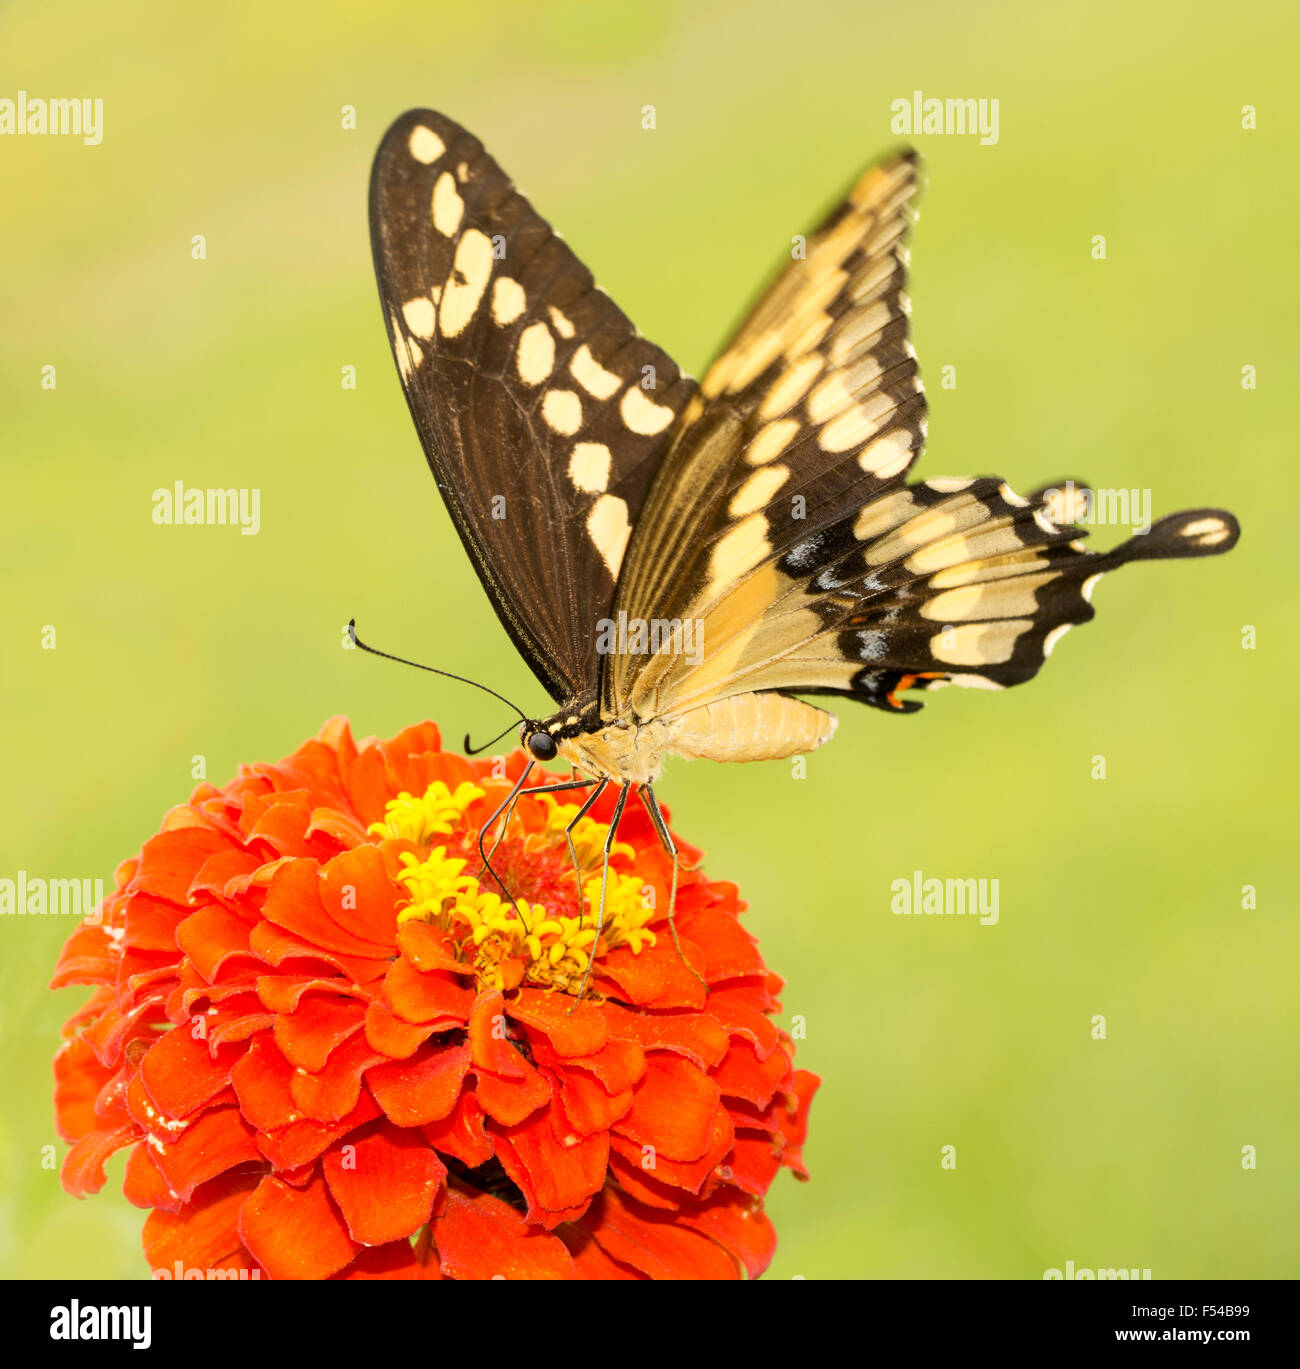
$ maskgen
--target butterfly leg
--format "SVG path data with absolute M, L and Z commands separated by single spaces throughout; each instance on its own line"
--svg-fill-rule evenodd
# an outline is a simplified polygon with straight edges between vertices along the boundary
M 491 848 L 484 858 L 484 868 L 491 869 L 491 859 L 496 853 L 505 835 L 513 816 L 518 799 L 518 794 L 516 793 L 505 812 L 502 822 Z
M 518 903 L 492 865 L 491 858 L 495 853 L 503 837 L 515 805 L 533 766 L 531 761 L 511 791 L 480 829 L 477 844 L 482 863 L 479 874 L 488 872 L 501 888 L 508 902 L 516 909 L 527 930 L 528 926 L 527 918 L 519 908 Z M 531 794 L 553 792 L 574 788 L 596 783 L 595 779 L 588 779 L 535 787 L 527 792 Z M 485 837 L 504 811 L 506 819 L 490 853 L 484 849 Z
M 610 857 L 617 831 L 631 787 L 630 783 L 626 782 L 622 785 L 611 819 L 603 850 L 601 885 L 595 937 L 592 943 L 591 952 L 575 1002 L 569 1013 L 575 1010 L 585 994 L 603 928 Z
M 518 904 L 499 875 L 492 866 L 489 855 L 484 848 L 484 839 L 501 814 L 512 807 L 524 785 L 529 773 L 533 767 L 533 762 L 529 762 L 518 780 L 507 796 L 479 830 L 477 844 L 479 853 L 483 863 L 479 873 L 488 872 L 498 884 L 510 905 L 518 910 Z M 521 919 L 528 928 L 526 917 L 520 912 Z M 495 854 L 496 844 L 491 853 Z
M 672 859 L 672 874 L 668 918 L 675 948 L 679 957 L 701 983 L 705 983 L 704 979 L 686 959 L 682 952 L 675 922 L 675 903 L 679 877 L 679 852 L 664 819 L 651 786 L 647 784 L 640 787 L 643 800 L 664 850 Z
M 556 792 L 588 786 L 597 782 L 594 778 L 585 778 L 534 787 L 525 791 L 531 795 Z M 509 824 L 512 819 L 519 795 L 516 791 L 506 813 L 499 832 L 485 859 L 485 868 L 490 868 L 490 860 L 495 854 L 508 829 Z
M 593 777 L 560 782 L 552 785 L 538 786 L 528 789 L 527 793 L 531 795 L 551 793 L 589 786 L 602 782 Z
M 592 794 L 589 795 L 565 830 L 565 838 L 575 873 L 577 888 L 577 895 L 580 921 L 586 914 L 584 894 L 582 884 L 582 873 L 573 840 L 573 831 L 594 804 L 609 782 L 607 778 L 601 778 Z M 584 781 L 589 784 L 595 781 Z

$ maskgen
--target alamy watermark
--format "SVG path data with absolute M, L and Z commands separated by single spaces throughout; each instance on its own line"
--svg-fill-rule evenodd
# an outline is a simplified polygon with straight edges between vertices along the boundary
M 119 1306 L 83 1305 L 75 1298 L 68 1304 L 54 1306 L 51 1310 L 50 1339 L 55 1340 L 132 1341 L 134 1349 L 148 1349 L 151 1344 L 151 1306 Z
M 689 665 L 698 666 L 703 662 L 703 621 L 698 619 L 649 619 L 631 618 L 620 609 L 616 619 L 602 618 L 597 623 L 597 652 L 601 655 L 648 655 L 663 654 L 680 655 Z
M 260 488 L 205 489 L 185 486 L 182 481 L 176 481 L 172 489 L 159 488 L 153 492 L 152 522 L 159 525 L 239 525 L 241 535 L 256 535 L 260 529 Z
M 1119 525 L 1131 527 L 1135 535 L 1145 535 L 1151 528 L 1152 491 L 1148 489 L 1096 488 L 1075 485 L 1074 481 L 1066 481 L 1063 487 L 1044 490 L 1042 497 L 1043 509 L 1049 519 L 1060 525 Z
M 170 1269 L 159 1267 L 151 1270 L 151 1279 L 156 1280 L 202 1280 L 206 1281 L 221 1280 L 261 1280 L 262 1274 L 260 1267 L 199 1268 L 186 1266 L 178 1258 Z
M 30 98 L 25 90 L 18 90 L 16 98 L 0 98 L 0 135 L 22 136 L 26 135 L 81 136 L 86 146 L 97 146 L 103 141 L 103 98 Z
M 91 923 L 101 922 L 104 893 L 104 879 L 51 879 L 29 876 L 25 870 L 18 870 L 16 878 L 0 878 L 0 915 L 60 915 L 84 917 Z
M 901 97 L 892 101 L 890 129 L 893 134 L 909 137 L 921 135 L 979 135 L 980 146 L 996 145 L 999 137 L 999 98 L 925 98 L 921 90 L 914 90 L 910 99 Z
M 891 911 L 896 915 L 977 915 L 982 926 L 997 925 L 999 918 L 999 880 L 995 878 L 926 878 L 920 870 L 914 870 L 911 879 L 900 877 L 891 882 Z
M 1098 1268 L 1076 1267 L 1074 1260 L 1067 1260 L 1064 1270 L 1055 1267 L 1046 1269 L 1042 1277 L 1046 1280 L 1149 1280 L 1153 1277 L 1150 1268 Z

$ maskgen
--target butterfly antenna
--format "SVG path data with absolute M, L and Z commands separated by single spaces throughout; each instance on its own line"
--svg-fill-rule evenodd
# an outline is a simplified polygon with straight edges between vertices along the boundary
M 464 735 L 464 750 L 466 754 L 471 756 L 479 754 L 486 750 L 514 730 L 516 725 L 513 721 L 499 734 L 485 743 L 477 747 L 471 746 L 469 734 Z
M 368 653 L 468 684 L 485 692 L 502 702 L 516 712 L 520 720 L 526 722 L 528 717 L 517 706 L 493 689 L 474 680 L 390 654 L 372 647 L 360 640 L 355 631 L 355 619 L 351 619 L 348 626 L 349 635 L 354 646 Z

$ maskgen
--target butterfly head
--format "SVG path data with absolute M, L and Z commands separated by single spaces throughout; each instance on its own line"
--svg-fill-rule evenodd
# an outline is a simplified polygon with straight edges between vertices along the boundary
M 558 744 L 555 736 L 547 731 L 545 723 L 538 721 L 526 721 L 521 728 L 520 735 L 521 743 L 534 759 L 541 762 L 548 762 L 554 760 L 558 754 Z
M 520 743 L 533 759 L 540 762 L 554 761 L 563 751 L 565 742 L 597 725 L 593 700 L 588 708 L 573 703 L 548 718 L 537 720 L 525 720 L 520 729 Z
M 534 761 L 545 763 L 552 762 L 558 758 L 572 764 L 584 765 L 581 745 L 604 733 L 607 724 L 601 719 L 595 695 L 571 701 L 551 716 L 537 720 L 525 720 L 520 727 L 520 743 Z

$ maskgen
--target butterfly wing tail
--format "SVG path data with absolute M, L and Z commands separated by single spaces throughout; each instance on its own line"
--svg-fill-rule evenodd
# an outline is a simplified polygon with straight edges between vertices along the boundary
M 1184 511 L 1164 517 L 1151 526 L 1145 533 L 1136 534 L 1107 554 L 1108 568 L 1140 560 L 1178 559 L 1219 555 L 1231 550 L 1237 543 L 1240 533 L 1239 523 L 1233 515 L 1221 509 L 1204 508 Z
M 1036 576 L 1015 556 L 952 561 L 940 574 L 912 586 L 911 630 L 898 634 L 909 646 L 907 666 L 863 673 L 855 697 L 891 712 L 914 712 L 920 701 L 900 697 L 904 690 L 928 690 L 952 684 L 985 688 L 1003 688 L 1032 679 L 1066 631 L 1093 618 L 1092 592 L 1101 577 L 1131 562 L 1215 556 L 1231 550 L 1241 534 L 1237 519 L 1225 510 L 1202 508 L 1170 514 L 1106 552 L 1087 552 L 1078 541 L 1057 540 L 1079 530 L 1059 526 L 1042 540 L 1050 545 L 1050 569 Z M 1027 504 L 1049 519 L 1071 513 L 1060 501 L 1060 486 L 1034 491 Z M 928 640 L 914 630 L 916 623 L 943 624 Z M 1043 524 L 1026 524 L 1034 537 Z M 946 588 L 954 583 L 970 587 L 954 591 Z

